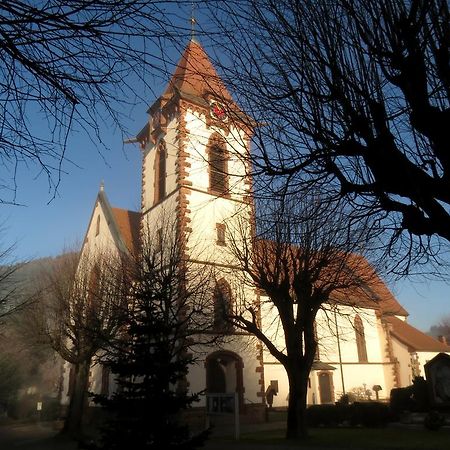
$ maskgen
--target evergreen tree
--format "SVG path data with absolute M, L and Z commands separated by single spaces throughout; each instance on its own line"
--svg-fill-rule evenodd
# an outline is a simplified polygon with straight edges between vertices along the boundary
M 166 259 L 162 251 L 155 252 L 145 251 L 134 265 L 133 278 L 135 282 L 130 297 L 130 309 L 124 332 L 114 345 L 105 363 L 115 376 L 116 388 L 112 397 L 94 395 L 94 401 L 104 407 L 108 419 L 102 428 L 99 442 L 88 447 L 92 449 L 125 450 L 154 449 L 193 449 L 203 444 L 206 437 L 206 432 L 193 437 L 189 435 L 189 428 L 183 421 L 182 412 L 198 401 L 198 394 L 188 393 L 185 381 L 189 366 L 194 361 L 187 347 L 189 328 L 194 308 L 189 307 L 201 293 L 186 287 L 186 271 L 176 252 L 170 252 Z

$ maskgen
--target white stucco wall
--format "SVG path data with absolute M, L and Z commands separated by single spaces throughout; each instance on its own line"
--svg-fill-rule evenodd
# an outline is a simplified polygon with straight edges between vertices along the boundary
M 333 377 L 334 397 L 337 401 L 341 395 L 359 389 L 371 389 L 375 385 L 381 385 L 380 399 L 388 397 L 392 384 L 392 376 L 389 375 L 392 367 L 383 350 L 386 346 L 385 337 L 379 320 L 374 310 L 368 309 L 359 309 L 343 306 L 336 308 L 336 313 L 325 306 L 327 310 L 319 311 L 316 323 L 319 342 L 319 355 L 320 361 L 329 364 L 336 369 L 332 371 Z M 285 347 L 283 333 L 277 311 L 266 297 L 262 297 L 262 319 L 265 332 L 276 345 L 278 349 L 284 351 Z M 283 406 L 288 393 L 288 387 L 287 378 L 281 365 L 277 364 L 275 359 L 265 348 L 264 353 L 264 365 L 266 388 L 271 379 L 279 379 L 280 394 L 274 399 L 274 406 Z M 358 362 L 355 330 L 353 324 L 357 313 L 360 317 L 364 326 L 367 354 L 367 362 Z M 308 400 L 311 404 L 320 398 L 318 390 L 318 371 L 311 371 L 311 387 Z M 338 349 L 338 337 L 340 348 L 340 357 Z M 344 379 L 344 386 L 342 382 L 342 375 Z M 373 399 L 376 393 L 372 392 Z
M 412 384 L 412 377 L 413 379 L 411 364 L 411 355 L 407 346 L 401 342 L 394 338 L 392 338 L 392 344 L 393 352 L 398 361 L 398 363 L 399 385 L 398 387 L 404 387 L 408 386 Z
M 189 180 L 192 184 L 193 188 L 207 192 L 209 185 L 207 146 L 210 138 L 213 134 L 217 133 L 224 139 L 229 156 L 227 163 L 228 167 L 229 180 L 229 190 L 232 198 L 237 199 L 242 199 L 242 195 L 246 195 L 248 189 L 245 183 L 246 170 L 245 169 L 245 160 L 248 154 L 248 140 L 245 132 L 232 124 L 227 127 L 227 132 L 220 128 L 206 125 L 206 118 L 204 114 L 188 109 L 185 116 L 186 128 L 187 133 L 186 150 L 189 155 L 187 161 L 190 165 L 189 172 Z
M 169 196 L 177 187 L 177 169 L 176 165 L 178 153 L 177 128 L 178 126 L 178 116 L 174 115 L 168 123 L 165 135 L 159 136 L 154 143 L 149 140 L 143 153 L 143 178 L 142 207 L 143 213 L 155 205 L 155 166 L 158 146 L 163 139 L 165 143 L 167 155 L 166 160 L 166 196 Z
M 92 258 L 94 258 L 100 254 L 110 253 L 117 256 L 118 252 L 116 246 L 110 227 L 110 223 L 109 223 L 102 206 L 98 200 L 94 207 L 91 222 L 89 223 L 81 253 L 82 257 L 85 256 Z M 100 218 L 99 225 L 99 231 L 97 235 L 97 228 L 98 218 Z

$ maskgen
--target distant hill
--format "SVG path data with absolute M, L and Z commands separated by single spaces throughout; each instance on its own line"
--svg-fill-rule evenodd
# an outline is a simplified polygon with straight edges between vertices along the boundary
M 70 253 L 66 253 L 56 257 L 46 257 L 32 260 L 28 262 L 12 265 L 0 265 L 0 317 L 11 310 L 10 309 L 27 301 L 33 293 L 33 291 L 44 273 L 50 271 L 53 265 L 54 265 L 63 258 L 67 257 Z

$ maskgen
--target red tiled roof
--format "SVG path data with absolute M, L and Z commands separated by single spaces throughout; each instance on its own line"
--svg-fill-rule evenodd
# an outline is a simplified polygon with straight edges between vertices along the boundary
M 393 295 L 383 280 L 379 276 L 376 271 L 366 259 L 360 255 L 351 254 L 348 265 L 352 268 L 353 264 L 356 276 L 363 274 L 361 277 L 362 283 L 360 288 L 356 289 L 348 288 L 339 293 L 339 300 L 357 307 L 364 307 L 378 309 L 382 314 L 393 315 L 408 316 L 408 312 L 403 308 Z
M 113 207 L 111 208 L 117 225 L 122 238 L 125 244 L 131 253 L 136 254 L 139 247 L 139 239 L 140 227 L 141 213 L 137 212 Z
M 407 345 L 410 351 L 450 352 L 450 347 L 432 337 L 425 334 L 404 321 L 392 316 L 383 319 L 391 325 L 391 334 L 400 341 L 406 345 Z
M 232 99 L 230 94 L 214 68 L 206 53 L 200 44 L 192 39 L 187 46 L 178 64 L 165 93 L 166 94 L 176 88 L 183 93 L 197 97 L 203 97 L 208 94 L 212 94 L 227 101 L 231 101 Z
M 341 259 L 337 250 L 335 257 L 327 267 L 320 268 L 320 257 L 316 264 L 312 263 L 312 270 L 320 270 L 319 283 L 324 286 L 329 285 L 334 286 L 330 301 L 359 308 L 369 308 L 379 310 L 382 314 L 408 316 L 407 312 L 398 302 L 372 266 L 363 256 L 354 254 L 347 254 Z M 269 264 L 269 259 L 276 259 L 278 254 L 278 258 L 302 258 L 302 253 L 298 246 L 287 246 L 288 251 L 283 250 L 278 243 L 268 240 L 259 239 L 254 243 L 256 251 L 263 257 L 258 257 L 257 265 Z M 278 262 L 283 264 L 283 260 Z

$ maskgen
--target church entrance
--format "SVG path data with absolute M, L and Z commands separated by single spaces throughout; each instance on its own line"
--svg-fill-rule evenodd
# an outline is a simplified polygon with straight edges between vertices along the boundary
M 243 403 L 243 394 L 244 390 L 243 383 L 243 363 L 241 358 L 236 354 L 229 351 L 217 351 L 207 356 L 205 364 L 206 370 L 206 387 L 207 393 L 213 394 L 238 393 L 240 406 L 242 407 Z
M 320 404 L 326 404 L 333 403 L 334 401 L 332 377 L 332 373 L 328 372 L 321 372 L 318 374 L 319 384 Z

